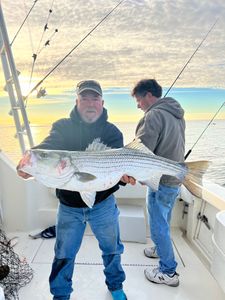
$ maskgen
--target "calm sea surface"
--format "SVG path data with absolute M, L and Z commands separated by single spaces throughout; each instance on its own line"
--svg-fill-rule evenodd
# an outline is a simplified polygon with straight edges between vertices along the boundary
M 221 185 L 225 186 L 225 120 L 215 120 L 209 127 L 193 149 L 188 159 L 189 160 L 208 160 L 212 161 L 212 164 L 208 170 L 205 178 L 209 179 Z M 0 125 L 0 147 L 9 157 L 15 164 L 21 156 L 18 140 L 15 137 L 15 126 L 4 126 Z M 186 153 L 191 148 L 207 125 L 209 121 L 186 121 Z M 125 144 L 133 140 L 135 131 L 136 123 L 127 123 L 117 123 L 116 124 L 124 134 Z M 33 137 L 36 144 L 40 143 L 50 130 L 50 125 L 46 125 L 44 126 L 31 126 Z

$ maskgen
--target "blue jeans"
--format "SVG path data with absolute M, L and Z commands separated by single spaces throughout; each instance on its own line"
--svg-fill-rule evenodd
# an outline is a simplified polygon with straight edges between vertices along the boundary
M 72 277 L 74 268 L 75 258 L 80 248 L 87 222 L 89 223 L 91 228 L 99 243 L 99 246 L 102 252 L 102 256 L 104 265 L 104 272 L 106 279 L 105 281 L 107 286 L 110 291 L 117 290 L 122 288 L 122 283 L 125 279 L 125 274 L 121 265 L 121 255 L 124 249 L 123 245 L 120 240 L 119 224 L 118 221 L 119 211 L 115 202 L 114 196 L 110 195 L 107 199 L 93 206 L 93 208 L 77 208 L 71 207 L 61 204 L 59 205 L 56 228 L 56 232 L 55 255 L 49 280 L 50 284 L 50 290 L 54 297 L 53 299 L 68 300 L 73 290 L 72 287 Z
M 160 259 L 159 264 L 159 269 L 162 273 L 171 274 L 176 271 L 177 262 L 175 260 L 173 248 L 170 235 L 170 222 L 172 210 L 176 199 L 179 193 L 180 187 L 171 187 L 160 184 L 158 191 L 153 191 L 148 187 L 147 194 L 147 204 L 149 216 L 149 221 L 150 226 L 151 238 L 154 243 L 156 247 L 157 253 Z

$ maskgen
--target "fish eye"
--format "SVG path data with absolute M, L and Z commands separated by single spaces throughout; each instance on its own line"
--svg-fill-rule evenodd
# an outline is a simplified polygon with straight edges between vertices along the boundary
M 44 152 L 40 152 L 42 153 L 39 153 L 40 158 L 47 158 L 48 156 L 48 154 Z

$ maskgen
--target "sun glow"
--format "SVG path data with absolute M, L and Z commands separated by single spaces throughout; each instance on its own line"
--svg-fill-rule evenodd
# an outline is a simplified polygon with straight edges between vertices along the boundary
M 31 83 L 30 82 L 30 78 L 26 76 L 22 75 L 19 75 L 19 79 L 21 91 L 23 96 L 26 96 L 32 89 L 35 85 Z M 35 94 L 35 92 L 31 93 L 34 94 Z

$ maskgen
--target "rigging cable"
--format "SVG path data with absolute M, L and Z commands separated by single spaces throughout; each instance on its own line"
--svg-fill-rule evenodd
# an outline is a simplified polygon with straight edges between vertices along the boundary
M 219 112 L 223 107 L 224 107 L 225 103 L 224 101 L 223 103 L 214 115 L 213 117 L 202 132 L 196 141 L 191 148 L 192 149 L 189 149 L 185 156 L 185 161 L 187 158 L 191 153 L 193 149 L 200 139 L 204 133 L 208 128 Z
M 16 33 L 10 45 L 11 47 L 16 38 L 23 26 L 30 14 L 38 0 L 35 0 L 32 6 L 26 16 L 20 27 Z
M 31 31 L 30 27 L 29 20 L 27 20 L 27 24 L 29 36 L 31 46 L 32 54 L 34 51 L 33 41 L 32 38 Z M 24 8 L 27 13 L 27 7 L 25 3 L 25 0 L 23 0 Z
M 196 53 L 199 49 L 208 36 L 215 26 L 219 19 L 219 17 L 211 27 L 205 36 L 196 49 L 191 56 L 182 69 L 178 75 L 175 79 L 174 81 L 165 94 L 164 97 L 166 97 L 169 92 L 172 88 L 176 82 L 187 66 Z
M 43 79 L 38 82 L 24 98 L 25 99 L 40 86 L 45 79 L 52 73 L 53 73 L 56 68 L 58 68 L 59 65 L 75 50 L 90 34 L 105 20 L 106 20 L 113 11 L 116 10 L 117 7 L 122 4 L 125 0 L 122 0 L 108 13 L 89 31 L 70 51 L 49 71 L 43 78 Z
M 29 22 L 29 18 L 27 21 L 27 24 L 28 30 L 30 42 L 32 53 L 34 53 L 34 47 L 32 38 L 30 26 Z M 24 8 L 27 13 L 27 6 L 26 8 L 25 0 L 23 0 Z M 24 105 L 25 105 L 26 108 L 27 105 L 27 100 Z M 29 84 L 30 86 L 30 83 Z

